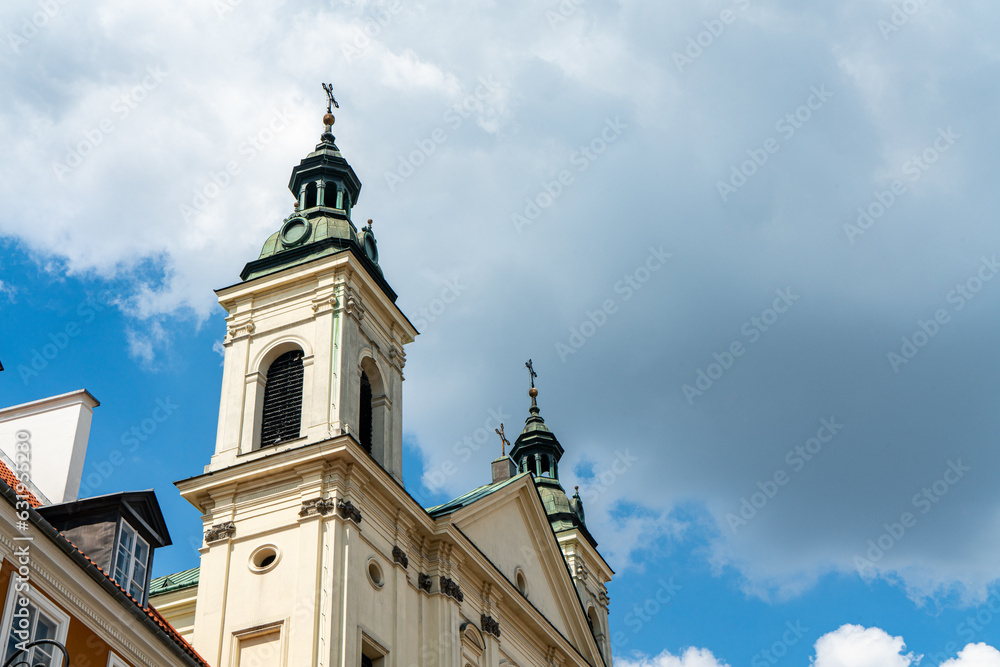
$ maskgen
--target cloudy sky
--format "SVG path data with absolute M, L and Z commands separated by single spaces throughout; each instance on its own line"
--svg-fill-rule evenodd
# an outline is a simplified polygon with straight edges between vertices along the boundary
M 374 219 L 383 270 L 421 334 L 406 352 L 406 487 L 428 506 L 484 482 L 497 444 L 490 438 L 469 458 L 454 448 L 500 414 L 514 433 L 528 412 L 526 358 L 536 363 L 542 413 L 565 447 L 564 486 L 581 485 L 590 527 L 618 573 L 611 589 L 615 660 L 644 667 L 787 664 L 850 665 L 1000 665 L 1000 590 L 1000 452 L 996 444 L 1000 364 L 1000 228 L 996 225 L 1000 8 L 984 0 L 953 6 L 934 0 L 805 3 L 788 0 L 413 2 L 407 0 L 279 3 L 250 0 L 13 0 L 0 5 L 0 248 L 0 403 L 8 405 L 86 386 L 99 398 L 87 465 L 92 494 L 153 486 L 168 514 L 175 545 L 158 557 L 156 575 L 196 565 L 197 513 L 178 498 L 171 482 L 198 473 L 214 448 L 224 323 L 212 289 L 230 285 L 292 208 L 288 171 L 317 143 L 326 102 L 319 82 L 333 81 L 339 103 L 336 141 L 364 184 L 354 220 Z M 123 465 L 108 465 L 121 436 L 168 397 L 180 407 Z M 79 324 L 81 334 L 61 340 L 66 324 Z

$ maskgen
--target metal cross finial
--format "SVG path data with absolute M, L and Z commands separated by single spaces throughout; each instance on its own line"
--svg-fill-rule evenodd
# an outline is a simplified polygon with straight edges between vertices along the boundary
M 328 99 L 328 113 L 332 113 L 332 108 L 339 108 L 339 105 L 335 99 L 333 94 L 332 83 L 323 83 L 322 86 L 327 95 Z
M 506 456 L 506 447 L 510 445 L 504 433 L 504 426 L 502 422 L 499 427 L 500 428 L 495 428 L 495 432 L 499 435 L 502 441 L 502 456 Z
M 531 383 L 531 387 L 534 388 L 534 378 L 537 377 L 537 373 L 533 369 L 533 364 L 530 358 L 525 364 L 529 371 Z

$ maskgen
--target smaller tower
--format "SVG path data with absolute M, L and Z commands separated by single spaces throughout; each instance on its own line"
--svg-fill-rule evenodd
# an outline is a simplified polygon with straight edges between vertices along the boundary
M 597 551 L 597 543 L 587 530 L 582 499 L 577 488 L 572 499 L 568 498 L 559 480 L 559 463 L 564 451 L 558 440 L 542 418 L 537 403 L 538 390 L 534 386 L 535 372 L 530 359 L 526 364 L 531 379 L 529 416 L 510 453 L 520 473 L 531 473 L 549 521 L 564 557 L 592 631 L 607 664 L 611 664 L 611 650 L 608 620 L 608 598 L 606 584 L 614 573 Z
M 572 507 L 559 481 L 558 470 L 559 462 L 564 452 L 563 448 L 542 417 L 537 402 L 538 391 L 534 386 L 534 379 L 538 375 L 534 372 L 532 363 L 530 359 L 526 364 L 531 376 L 531 387 L 528 393 L 531 399 L 531 406 L 523 430 L 516 440 L 510 454 L 516 465 L 519 472 L 529 472 L 533 475 L 551 524 L 555 532 L 581 525 L 580 518 Z

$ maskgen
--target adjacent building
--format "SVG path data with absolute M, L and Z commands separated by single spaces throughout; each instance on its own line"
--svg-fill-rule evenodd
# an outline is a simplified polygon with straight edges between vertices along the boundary
M 208 667 L 195 650 L 148 602 L 154 550 L 171 542 L 153 491 L 122 493 L 86 499 L 76 499 L 82 463 L 75 455 L 86 448 L 90 411 L 98 402 L 84 390 L 0 411 L 0 424 L 17 422 L 18 428 L 8 428 L 3 437 L 4 461 L 0 461 L 0 576 L 3 605 L 0 620 L 0 664 L 69 665 L 76 667 L 134 667 L 145 666 Z M 41 480 L 38 485 L 31 482 L 36 473 Z

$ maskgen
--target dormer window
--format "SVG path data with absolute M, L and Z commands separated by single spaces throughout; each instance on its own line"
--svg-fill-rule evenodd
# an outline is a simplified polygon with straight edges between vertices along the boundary
M 155 549 L 172 544 L 160 509 L 153 491 L 118 493 L 53 505 L 38 507 L 39 513 L 97 566 L 105 574 L 143 606 L 147 603 L 150 574 Z
M 115 564 L 113 577 L 115 581 L 140 603 L 144 602 L 144 596 L 148 577 L 149 545 L 127 522 L 123 521 L 120 524 L 119 537 L 115 552 Z

